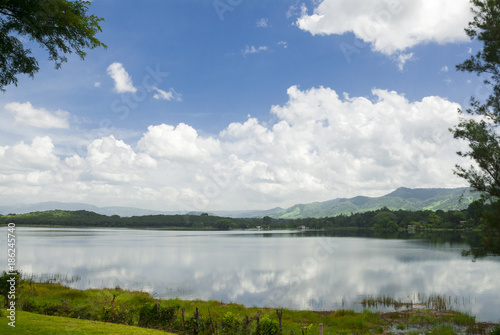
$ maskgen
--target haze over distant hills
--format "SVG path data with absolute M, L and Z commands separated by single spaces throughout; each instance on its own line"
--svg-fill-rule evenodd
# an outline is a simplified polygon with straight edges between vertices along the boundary
M 269 216 L 275 218 L 290 219 L 310 217 L 323 217 L 370 211 L 386 207 L 392 210 L 456 210 L 467 208 L 470 203 L 478 198 L 479 194 L 473 192 L 468 188 L 443 189 L 439 188 L 423 188 L 419 189 L 400 188 L 386 195 L 379 197 L 371 197 L 359 196 L 352 198 L 345 198 L 335 199 L 323 202 L 317 202 L 306 204 L 298 204 L 286 209 L 280 208 L 265 210 L 216 211 L 208 213 L 215 215 L 229 217 L 258 217 Z M 58 209 L 63 210 L 85 210 L 105 215 L 134 216 L 165 214 L 187 214 L 184 212 L 160 211 L 128 207 L 102 207 L 81 203 L 45 202 L 31 204 L 21 204 L 14 206 L 0 206 L 0 214 L 4 215 L 11 213 L 21 214 L 25 213 Z
M 196 214 L 200 214 L 203 212 L 190 212 L 188 213 L 180 211 L 162 211 L 145 209 L 130 207 L 113 206 L 103 207 L 98 207 L 93 205 L 82 203 L 68 203 L 51 201 L 53 202 L 43 202 L 31 204 L 20 204 L 12 206 L 0 206 L 0 214 L 5 215 L 10 213 L 23 214 L 33 212 L 55 210 L 67 210 L 69 211 L 84 210 L 104 215 L 118 215 L 124 217 L 150 215 L 155 215 Z M 215 215 L 229 217 L 261 217 L 283 209 L 284 208 L 276 208 L 268 210 L 243 210 L 239 211 L 235 210 L 231 211 L 218 211 L 214 212 L 210 211 L 208 213 Z
M 386 207 L 392 210 L 439 210 L 458 210 L 467 208 L 470 203 L 479 198 L 479 194 L 474 192 L 468 188 L 442 189 L 444 188 L 422 188 L 412 189 L 402 187 L 386 195 L 379 197 L 371 197 L 359 196 L 352 198 L 345 198 L 335 199 L 323 202 L 316 202 L 308 204 L 297 204 L 287 209 L 275 212 L 269 215 L 274 218 L 296 218 L 337 216 L 337 215 L 371 211 Z
M 144 209 L 129 207 L 112 206 L 104 207 L 98 207 L 93 205 L 82 203 L 68 203 L 52 201 L 50 202 L 43 202 L 31 204 L 20 204 L 12 206 L 0 206 L 0 214 L 4 215 L 10 213 L 21 214 L 40 211 L 57 210 L 69 210 L 67 211 L 85 210 L 109 216 L 113 215 L 126 216 L 155 215 L 156 214 L 180 214 L 175 212 L 159 211 Z

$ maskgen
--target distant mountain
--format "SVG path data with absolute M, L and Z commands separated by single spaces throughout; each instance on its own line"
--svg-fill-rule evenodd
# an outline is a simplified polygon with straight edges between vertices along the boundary
M 331 200 L 323 202 L 317 202 L 306 204 L 298 204 L 286 209 L 267 214 L 271 217 L 276 218 L 289 219 L 312 217 L 325 217 L 376 210 L 386 206 L 391 210 L 410 210 L 414 211 L 421 210 L 458 210 L 467 208 L 470 203 L 478 198 L 479 194 L 473 192 L 468 188 L 457 188 L 453 189 L 435 188 L 420 188 L 416 189 L 404 188 L 398 188 L 398 189 L 386 195 L 379 197 L 371 197 L 359 196 L 352 198 L 343 198 Z
M 467 188 L 446 189 L 440 188 L 420 188 L 416 189 L 404 188 L 399 188 L 394 191 L 381 197 L 371 197 L 359 196 L 352 198 L 345 198 L 335 199 L 323 202 L 317 202 L 306 204 L 298 204 L 286 209 L 278 208 L 267 210 L 213 211 L 208 213 L 217 216 L 239 218 L 251 218 L 269 216 L 273 218 L 288 218 L 325 217 L 376 210 L 385 207 L 394 210 L 449 210 L 464 209 L 480 196 Z M 104 215 L 118 215 L 123 217 L 165 214 L 165 215 L 188 214 L 184 212 L 160 211 L 128 207 L 99 207 L 83 203 L 43 202 L 32 204 L 22 204 L 14 206 L 0 206 L 0 214 L 5 215 L 11 213 L 21 214 L 40 211 L 57 210 L 85 210 Z
M 116 206 L 104 207 L 98 207 L 93 205 L 82 203 L 45 202 L 30 204 L 21 204 L 13 206 L 0 206 L 0 214 L 5 215 L 11 213 L 22 214 L 39 211 L 60 210 L 76 211 L 77 210 L 85 210 L 100 214 L 109 216 L 114 215 L 118 215 L 123 217 L 130 216 L 155 215 L 160 214 L 185 214 L 180 212 L 169 212 L 150 210 L 137 208 Z
M 273 213 L 284 210 L 283 208 L 279 207 L 267 210 L 248 210 L 234 211 L 236 210 L 230 211 L 220 211 L 210 212 L 210 215 L 211 214 L 223 217 L 240 218 L 253 218 L 260 217 L 269 216 Z
M 90 211 L 95 213 L 109 216 L 114 215 L 118 215 L 122 217 L 153 215 L 158 215 L 193 214 L 198 215 L 204 212 L 188 212 L 190 213 L 179 211 L 160 211 L 128 207 L 113 206 L 103 207 L 98 207 L 93 205 L 82 203 L 45 202 L 30 204 L 22 204 L 11 206 L 0 206 L 0 214 L 4 215 L 12 213 L 18 214 L 22 214 L 34 212 L 56 210 L 65 210 L 70 211 L 83 210 Z M 283 210 L 284 209 L 280 207 L 268 210 L 260 210 L 220 211 L 208 212 L 209 214 L 218 216 L 227 217 L 239 218 L 262 217 L 279 210 Z

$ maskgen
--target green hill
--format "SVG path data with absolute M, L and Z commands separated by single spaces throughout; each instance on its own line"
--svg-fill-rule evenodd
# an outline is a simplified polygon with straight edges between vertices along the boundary
M 337 216 L 343 214 L 357 213 L 376 210 L 385 207 L 391 210 L 410 210 L 414 211 L 423 210 L 458 210 L 467 208 L 469 204 L 478 198 L 479 194 L 473 192 L 468 188 L 457 188 L 453 189 L 435 188 L 422 188 L 416 189 L 404 188 L 400 188 L 382 197 L 371 197 L 359 196 L 352 198 L 344 198 L 331 200 L 323 202 L 316 202 L 308 204 L 298 204 L 286 209 L 269 214 L 270 217 L 277 218 L 288 219 L 314 217 L 318 218 L 323 217 Z

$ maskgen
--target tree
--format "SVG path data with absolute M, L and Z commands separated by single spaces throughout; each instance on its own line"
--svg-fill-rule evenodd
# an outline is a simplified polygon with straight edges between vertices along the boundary
M 483 199 L 494 203 L 500 201 L 500 138 L 499 134 L 500 116 L 500 0 L 471 0 L 474 18 L 465 30 L 469 37 L 483 43 L 483 49 L 456 67 L 460 71 L 474 73 L 485 78 L 483 82 L 490 91 L 489 96 L 483 100 L 472 96 L 470 108 L 466 109 L 466 114 L 474 117 L 462 117 L 460 123 L 451 130 L 455 138 L 468 141 L 469 151 L 465 152 L 458 152 L 459 156 L 470 158 L 475 162 L 475 166 L 465 167 L 456 165 L 455 174 L 467 180 L 471 187 L 480 192 Z M 488 252 L 495 254 L 500 242 L 499 216 L 490 215 L 485 218 L 488 227 L 487 246 Z
M 96 38 L 96 34 L 102 31 L 99 23 L 104 20 L 96 16 L 87 14 L 91 1 L 78 0 L 74 1 L 64 0 L 1 0 L 0 5 L 0 90 L 5 92 L 5 86 L 12 84 L 17 85 L 17 74 L 26 74 L 33 78 L 39 67 L 37 60 L 31 54 L 31 50 L 24 45 L 23 40 L 27 39 L 37 43 L 49 52 L 49 60 L 53 61 L 57 70 L 62 64 L 67 61 L 66 55 L 74 52 L 83 60 L 86 55 L 85 49 L 93 49 L 101 46 L 105 48 L 108 47 Z
M 486 235 L 483 239 L 483 245 L 486 252 L 496 255 L 500 255 L 500 218 L 500 201 L 494 202 L 491 207 L 491 210 L 484 213 L 484 218 L 487 224 L 485 229 Z
M 215 222 L 214 227 L 219 230 L 228 230 L 235 227 L 235 225 L 231 220 L 227 219 L 220 219 Z
M 397 218 L 395 214 L 389 211 L 380 211 L 375 215 L 373 219 L 375 223 L 374 226 L 375 229 L 384 230 L 397 230 L 398 228 L 397 222 Z
M 442 219 L 440 216 L 435 213 L 430 213 L 427 219 L 428 223 L 434 228 L 438 228 L 441 225 Z

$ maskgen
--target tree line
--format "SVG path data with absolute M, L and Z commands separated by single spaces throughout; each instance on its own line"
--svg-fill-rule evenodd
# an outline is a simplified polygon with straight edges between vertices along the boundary
M 249 219 L 241 219 L 227 218 L 209 215 L 205 213 L 198 215 L 187 214 L 183 215 L 150 215 L 126 217 L 121 217 L 117 215 L 108 216 L 85 210 L 70 211 L 62 210 L 51 210 L 49 211 L 35 212 L 24 214 L 9 214 L 4 216 L 0 216 L 0 224 L 5 224 L 12 222 L 20 226 L 24 225 L 37 226 L 54 226 L 77 227 L 113 227 L 146 228 L 169 228 L 192 229 L 205 229 L 226 230 L 239 228 L 241 229 L 250 228 Z
M 126 217 L 121 217 L 117 215 L 108 216 L 84 210 L 73 211 L 55 210 L 22 214 L 11 214 L 0 216 L 0 224 L 6 224 L 13 221 L 16 225 L 45 226 L 95 227 L 163 228 L 170 228 L 204 230 L 204 229 L 221 230 L 259 228 L 265 229 L 274 228 L 293 228 L 304 227 L 316 229 L 343 228 L 367 228 L 390 231 L 405 229 L 425 230 L 434 229 L 484 229 L 485 216 L 492 211 L 491 206 L 478 201 L 473 203 L 466 210 L 434 211 L 427 210 L 421 211 L 397 210 L 391 210 L 386 207 L 377 210 L 360 213 L 352 213 L 333 217 L 292 219 L 274 219 L 268 216 L 261 218 L 233 218 L 214 216 L 207 213 L 178 215 L 150 215 Z

